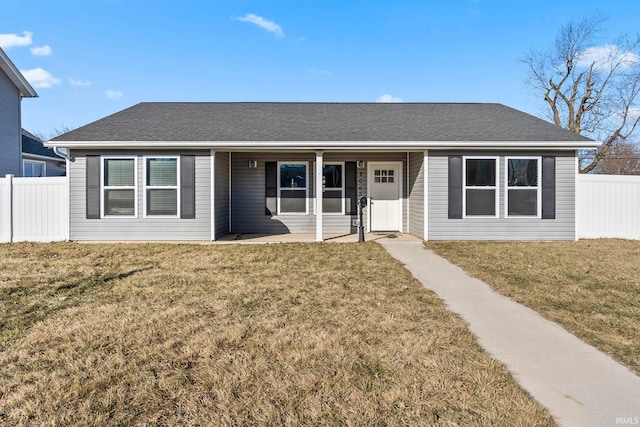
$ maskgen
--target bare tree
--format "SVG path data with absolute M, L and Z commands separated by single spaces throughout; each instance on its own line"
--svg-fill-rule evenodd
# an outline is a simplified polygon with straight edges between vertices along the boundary
M 74 130 L 64 124 L 59 125 L 54 127 L 52 131 L 47 134 L 43 132 L 36 132 L 33 134 L 42 141 L 47 141 L 72 130 Z
M 571 131 L 603 142 L 602 146 L 595 153 L 579 152 L 581 173 L 591 172 L 606 155 L 617 140 L 627 141 L 636 129 L 640 120 L 638 105 L 640 89 L 640 36 L 632 37 L 624 35 L 609 43 L 602 43 L 600 36 L 605 20 L 601 15 L 596 14 L 576 22 L 572 21 L 561 28 L 552 47 L 544 51 L 532 50 L 522 60 L 529 68 L 529 83 L 550 108 L 549 115 L 555 124 Z
M 640 145 L 622 140 L 618 140 L 613 143 L 605 156 L 601 158 L 597 165 L 593 170 L 594 173 L 602 174 L 625 175 L 640 175 Z

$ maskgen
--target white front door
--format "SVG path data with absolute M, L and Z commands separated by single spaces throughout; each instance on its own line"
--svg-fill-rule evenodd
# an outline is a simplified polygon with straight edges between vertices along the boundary
M 371 162 L 369 165 L 368 175 L 370 200 L 369 199 L 370 227 L 371 231 L 401 231 L 401 195 L 400 191 L 402 178 L 401 174 L 402 170 L 401 163 L 392 162 L 386 163 L 375 163 Z

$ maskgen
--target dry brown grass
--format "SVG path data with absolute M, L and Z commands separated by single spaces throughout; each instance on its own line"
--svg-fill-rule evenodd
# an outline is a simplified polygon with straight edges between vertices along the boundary
M 358 244 L 287 244 L 248 246 L 236 245 L 214 246 L 143 244 L 130 245 L 22 244 L 0 245 L 0 424 L 51 425 L 447 425 L 554 425 L 548 413 L 519 388 L 505 368 L 483 352 L 465 326 L 376 243 Z
M 473 275 L 485 281 L 498 291 L 526 305 L 560 324 L 580 338 L 608 353 L 640 374 L 640 242 L 610 239 L 563 242 L 431 242 L 426 246 L 460 266 Z

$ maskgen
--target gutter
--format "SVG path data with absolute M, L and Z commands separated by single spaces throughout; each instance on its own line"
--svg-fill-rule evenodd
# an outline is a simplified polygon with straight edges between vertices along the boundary
M 542 149 L 556 150 L 579 149 L 595 149 L 603 143 L 596 141 L 452 141 L 288 141 L 52 141 L 48 141 L 45 146 L 54 148 L 59 147 L 89 149 L 174 149 L 178 148 L 187 149 L 209 148 L 207 149 L 247 151 L 282 150 L 292 151 L 299 150 L 320 150 L 324 149 L 341 150 L 372 151 L 419 151 L 427 149 L 514 149 L 519 150 Z

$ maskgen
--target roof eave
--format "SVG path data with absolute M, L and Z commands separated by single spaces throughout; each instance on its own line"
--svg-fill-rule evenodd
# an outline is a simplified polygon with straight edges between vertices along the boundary
M 578 149 L 595 149 L 602 144 L 597 141 L 345 141 L 180 141 L 72 141 L 56 140 L 43 143 L 48 147 L 57 147 L 73 149 L 205 149 L 228 150 L 329 150 L 354 150 L 358 151 L 373 150 L 396 151 L 462 149 L 540 149 L 555 150 Z
M 45 155 L 37 154 L 26 152 L 22 152 L 21 154 L 24 160 L 24 158 L 25 158 L 37 160 L 47 160 L 60 162 L 64 162 L 65 160 L 64 158 L 60 157 L 47 156 Z
M 38 97 L 38 94 L 16 67 L 4 51 L 0 47 L 0 67 L 7 75 L 12 82 L 20 92 L 21 97 Z

